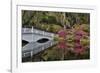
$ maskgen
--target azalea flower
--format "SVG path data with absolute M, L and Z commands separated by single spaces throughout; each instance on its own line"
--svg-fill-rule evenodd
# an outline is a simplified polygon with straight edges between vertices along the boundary
M 85 51 L 84 50 L 83 46 L 79 43 L 75 43 L 74 52 L 77 54 L 81 54 Z
M 58 33 L 59 37 L 61 37 L 65 38 L 66 36 L 66 31 L 64 30 L 60 30 Z
M 83 54 L 84 50 L 83 48 L 77 48 L 73 50 L 75 51 L 74 52 L 77 54 Z
M 75 36 L 75 43 L 80 43 L 81 36 L 80 38 L 80 36 Z
M 82 38 L 83 35 L 85 35 L 85 32 L 81 30 L 77 30 L 75 33 L 75 35 L 78 39 Z

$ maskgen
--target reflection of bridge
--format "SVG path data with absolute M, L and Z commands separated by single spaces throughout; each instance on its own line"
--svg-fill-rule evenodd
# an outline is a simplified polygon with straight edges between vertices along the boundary
M 39 52 L 44 50 L 54 45 L 55 43 L 53 40 L 53 38 L 54 34 L 52 33 L 47 32 L 35 29 L 31 28 L 22 28 L 22 40 L 28 41 L 29 43 L 22 47 L 22 57 L 25 58 L 23 57 L 33 56 L 35 54 L 39 53 Z M 41 38 L 45 38 L 49 40 L 43 43 L 40 43 L 36 41 L 43 39 Z

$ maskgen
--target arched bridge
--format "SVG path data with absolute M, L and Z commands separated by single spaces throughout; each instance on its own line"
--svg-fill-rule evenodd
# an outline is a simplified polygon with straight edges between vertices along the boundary
M 39 52 L 44 50 L 54 45 L 55 44 L 56 44 L 53 40 L 54 34 L 52 33 L 47 32 L 40 30 L 32 28 L 22 28 L 22 40 L 24 40 L 28 42 L 29 42 L 29 43 L 22 47 L 22 55 L 23 59 L 25 57 L 31 56 L 31 57 L 35 54 L 39 53 Z

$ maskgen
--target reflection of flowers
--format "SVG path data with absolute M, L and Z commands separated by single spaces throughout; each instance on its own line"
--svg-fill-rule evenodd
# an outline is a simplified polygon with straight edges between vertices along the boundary
M 84 50 L 83 48 L 77 48 L 73 51 L 77 54 L 83 54 Z
M 80 41 L 84 34 L 85 33 L 81 30 L 79 30 L 75 32 L 75 39 L 74 52 L 77 54 L 82 54 L 84 52 L 84 48 L 83 47 L 80 43 L 82 43 Z
M 58 44 L 58 48 L 65 49 L 67 46 L 65 41 L 60 41 Z
M 74 52 L 77 54 L 81 54 L 85 51 L 84 50 L 83 46 L 79 43 L 75 43 Z

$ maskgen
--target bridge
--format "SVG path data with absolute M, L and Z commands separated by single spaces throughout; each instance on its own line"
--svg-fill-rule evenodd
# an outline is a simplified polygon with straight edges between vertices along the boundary
M 38 53 L 56 44 L 55 40 L 54 42 L 53 39 L 53 38 L 55 34 L 53 33 L 48 32 L 36 29 L 32 27 L 33 28 L 22 28 L 22 40 L 24 40 L 28 42 L 29 42 L 29 43 L 22 47 L 22 57 L 24 58 L 30 56 L 32 57 L 33 55 Z M 44 42 L 38 42 L 40 41 L 44 38 L 48 40 Z
M 32 42 L 37 40 L 41 38 L 44 38 L 53 39 L 54 33 L 47 32 L 40 30 L 32 28 L 22 28 L 22 40 L 29 41 L 27 42 Z

